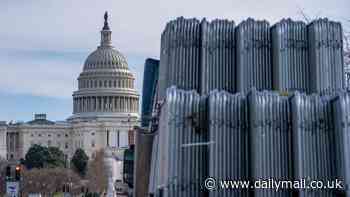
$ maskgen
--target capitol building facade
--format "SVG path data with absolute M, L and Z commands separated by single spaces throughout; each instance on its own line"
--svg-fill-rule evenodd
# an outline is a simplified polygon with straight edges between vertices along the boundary
M 30 147 L 35 144 L 58 147 L 62 150 L 68 159 L 72 157 L 76 149 L 81 148 L 85 150 L 89 157 L 93 157 L 95 152 L 107 147 L 118 148 L 128 147 L 132 141 L 132 127 L 138 125 L 139 115 L 139 95 L 134 86 L 135 80 L 134 74 L 130 72 L 126 58 L 116 49 L 112 46 L 112 34 L 108 22 L 108 16 L 106 12 L 104 25 L 101 31 L 101 41 L 97 49 L 90 54 L 85 61 L 83 69 L 78 78 L 78 90 L 73 93 L 73 114 L 64 121 L 55 122 L 47 119 L 46 114 L 35 114 L 34 120 L 23 123 L 8 123 L 4 121 L 0 122 L 0 157 L 5 158 L 11 161 L 17 161 L 24 157 Z

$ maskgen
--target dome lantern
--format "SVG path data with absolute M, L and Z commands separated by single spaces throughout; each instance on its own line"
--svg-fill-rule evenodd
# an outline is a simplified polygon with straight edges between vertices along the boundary
M 108 22 L 108 13 L 106 10 L 104 17 L 104 26 L 102 30 L 101 31 L 101 47 L 110 47 L 112 46 L 111 37 L 112 31 L 110 29 Z

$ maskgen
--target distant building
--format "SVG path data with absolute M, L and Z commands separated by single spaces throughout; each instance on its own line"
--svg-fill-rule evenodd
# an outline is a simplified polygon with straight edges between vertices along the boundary
M 18 123 L 12 123 L 0 122 L 0 156 L 13 161 L 17 161 L 24 157 L 29 148 L 35 144 L 58 147 L 62 150 L 69 160 L 77 148 L 81 148 L 85 150 L 88 156 L 92 157 L 96 151 L 108 147 L 116 148 L 129 146 L 131 128 L 138 124 L 139 114 L 139 95 L 134 86 L 135 76 L 129 71 L 127 62 L 124 56 L 112 46 L 111 31 L 107 20 L 108 16 L 106 14 L 103 28 L 101 31 L 101 42 L 97 49 L 89 55 L 85 62 L 82 73 L 78 76 L 78 90 L 73 93 L 73 115 L 68 118 L 67 121 L 56 122 L 48 120 L 45 114 L 35 114 L 34 120 L 28 122 Z
M 345 75 L 345 87 L 349 89 L 350 87 L 350 65 L 345 65 L 344 71 Z

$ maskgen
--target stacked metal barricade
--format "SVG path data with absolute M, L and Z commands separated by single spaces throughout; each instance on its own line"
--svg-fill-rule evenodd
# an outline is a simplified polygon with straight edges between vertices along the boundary
M 159 98 L 163 99 L 165 96 L 167 88 L 173 85 L 185 90 L 196 90 L 200 93 L 200 71 L 201 33 L 200 22 L 195 19 L 186 19 L 182 17 L 168 23 L 161 37 L 161 46 L 159 78 Z
M 350 197 L 350 193 L 349 189 L 350 183 L 350 136 L 350 94 L 345 92 L 337 94 L 339 95 L 336 98 L 332 100 L 333 113 L 334 117 L 335 135 L 335 145 L 334 143 L 335 148 L 336 166 L 335 165 L 336 170 L 335 175 L 339 180 L 343 181 L 345 188 L 346 197 Z
M 290 114 L 291 116 L 288 98 L 280 95 L 274 92 L 266 92 L 268 91 L 258 92 L 254 90 L 248 95 L 249 105 L 249 122 L 250 160 L 250 177 L 253 181 L 260 180 L 267 180 L 271 179 L 276 180 L 292 180 L 292 131 L 290 125 L 291 121 Z M 263 189 L 254 189 L 253 194 L 254 197 L 275 197 L 291 197 L 291 190 L 284 189 L 278 191 L 274 188 L 265 188 Z
M 218 180 L 248 180 L 248 139 L 247 118 L 248 112 L 245 97 L 243 94 L 230 94 L 224 91 L 214 91 L 210 93 L 208 100 L 208 109 L 207 113 L 208 119 L 209 148 L 208 152 L 209 170 L 208 176 L 215 178 Z M 244 197 L 248 195 L 248 190 L 241 189 L 229 189 L 225 190 L 217 190 L 209 193 L 209 197 Z
M 225 90 L 229 92 L 235 92 L 235 85 L 236 87 L 235 78 L 235 39 L 234 35 L 235 29 L 235 24 L 233 21 L 223 20 L 215 20 L 211 22 L 204 20 L 201 23 L 202 32 L 201 37 L 201 63 L 201 93 L 206 94 L 215 89 Z
M 246 92 L 254 87 L 258 90 L 299 91 L 304 92 L 325 93 L 342 89 L 344 85 L 344 77 L 342 39 L 342 29 L 339 23 L 322 19 L 316 20 L 307 25 L 302 22 L 295 22 L 289 19 L 284 19 L 270 28 L 268 21 L 257 21 L 250 18 L 242 22 L 236 27 L 234 21 L 222 20 L 216 20 L 209 22 L 204 19 L 201 22 L 195 19 L 185 19 L 181 17 L 168 23 L 162 35 L 161 42 L 159 85 L 159 100 L 164 98 L 166 88 L 175 85 L 182 89 L 189 90 L 193 89 L 202 94 L 206 94 L 215 89 L 224 90 L 232 93 L 237 92 Z
M 313 180 L 323 181 L 325 184 L 338 178 L 350 185 L 350 153 L 350 137 L 348 133 L 350 110 L 350 94 L 342 91 L 344 74 L 343 68 L 341 32 L 340 24 L 323 19 L 317 20 L 309 24 L 284 19 L 270 28 L 268 22 L 249 19 L 241 23 L 236 27 L 234 21 L 222 20 L 211 21 L 179 18 L 168 23 L 162 35 L 158 87 L 157 105 L 160 111 L 157 116 L 159 123 L 153 146 L 149 193 L 156 196 L 175 197 L 200 197 L 204 196 L 215 197 L 243 196 L 266 197 L 289 197 L 295 194 L 301 197 L 334 197 L 338 192 L 350 195 L 348 190 L 325 189 L 273 190 L 277 188 L 263 189 L 220 189 L 213 191 L 206 191 L 202 188 L 205 178 L 212 177 L 218 180 L 261 180 L 272 179 L 276 181 L 282 180 L 306 180 L 306 184 Z
M 238 92 L 246 92 L 254 87 L 259 90 L 272 90 L 272 76 L 271 53 L 270 31 L 270 27 L 268 21 L 256 21 L 250 18 L 245 21 L 239 24 L 236 30 L 236 41 L 237 49 L 236 47 L 237 69 L 237 76 L 236 80 Z
M 292 103 L 293 145 L 294 177 L 297 180 L 305 179 L 308 185 L 312 181 L 322 181 L 325 183 L 336 178 L 334 175 L 335 169 L 335 148 L 333 118 L 332 110 L 330 100 L 330 96 L 308 95 L 296 93 L 292 99 L 291 103 Z M 306 197 L 329 197 L 336 196 L 334 192 L 328 189 L 317 189 L 313 190 L 298 190 L 299 196 Z
M 308 50 L 307 30 L 305 22 L 295 22 L 290 19 L 283 19 L 278 23 L 274 25 L 271 29 L 272 40 L 273 76 L 273 89 L 276 90 L 285 92 L 292 91 L 296 90 L 304 92 L 309 92 L 309 77 L 310 71 L 309 67 Z
M 311 75 L 310 76 L 310 87 L 312 92 L 318 92 L 325 93 L 333 91 L 343 89 L 344 66 L 343 59 L 342 28 L 340 23 L 334 22 L 327 19 L 320 19 L 312 22 L 308 25 L 309 58 Z
M 160 163 L 159 158 L 159 151 L 160 147 L 159 140 L 159 135 L 155 135 L 154 137 L 152 149 L 151 164 L 150 170 L 148 190 L 148 193 L 151 197 L 151 195 L 155 196 L 159 196 L 159 191 L 157 190 L 159 181 L 158 182 L 159 172 L 159 167 Z M 138 146 L 138 144 L 135 145 Z M 136 176 L 135 178 L 137 178 Z
M 155 146 L 155 158 L 152 162 L 157 168 L 151 169 L 151 177 L 155 184 L 151 185 L 151 189 L 157 195 L 170 197 L 187 196 L 202 196 L 204 191 L 201 185 L 204 181 L 207 175 L 206 171 L 207 167 L 203 161 L 207 161 L 206 154 L 207 148 L 201 144 L 207 142 L 206 132 L 198 132 L 198 116 L 199 112 L 200 96 L 193 91 L 185 91 L 174 88 L 169 88 L 166 95 L 166 99 L 161 111 L 161 118 L 159 126 L 159 131 Z

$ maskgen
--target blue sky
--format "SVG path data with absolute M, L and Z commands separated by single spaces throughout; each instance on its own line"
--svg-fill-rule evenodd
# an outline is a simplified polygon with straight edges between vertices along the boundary
M 268 20 L 272 24 L 285 17 L 296 19 L 303 19 L 299 11 L 302 10 L 311 17 L 323 16 L 343 22 L 347 31 L 350 24 L 345 20 L 350 20 L 350 0 L 283 0 L 247 0 L 243 1 L 237 0 L 150 0 L 144 1 L 130 0 L 126 1 L 110 0 L 34 0 L 0 0 L 0 120 L 19 120 L 26 121 L 31 120 L 34 113 L 47 113 L 50 120 L 64 120 L 71 114 L 72 108 L 71 97 L 72 91 L 77 89 L 77 78 L 89 53 L 96 49 L 100 38 L 99 32 L 103 25 L 103 15 L 106 10 L 110 12 L 110 25 L 113 32 L 112 37 L 114 46 L 127 57 L 130 68 L 137 76 L 136 87 L 140 90 L 142 86 L 143 61 L 148 57 L 159 57 L 160 35 L 167 21 L 179 16 L 214 19 L 215 18 L 226 18 L 234 20 L 238 23 L 249 17 Z

